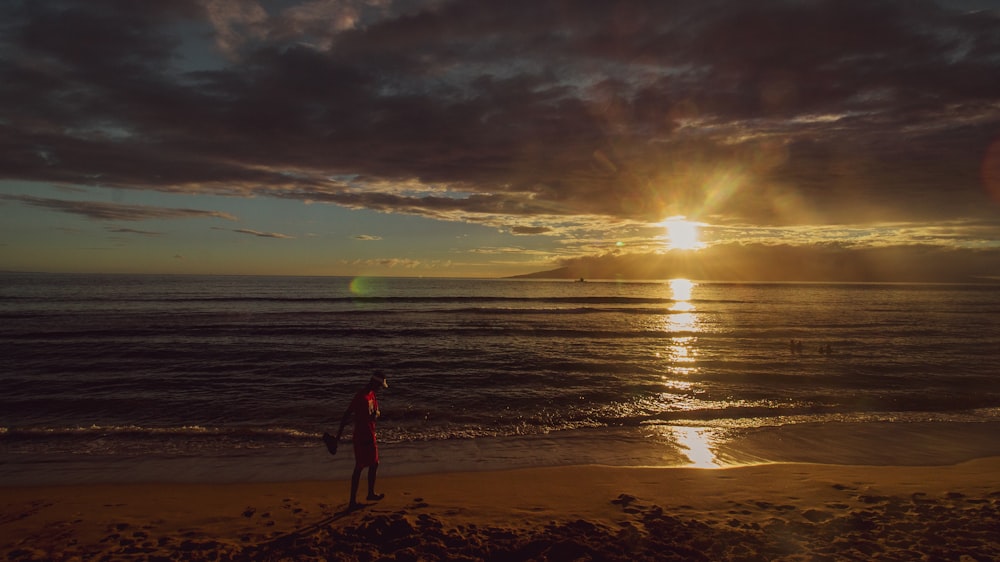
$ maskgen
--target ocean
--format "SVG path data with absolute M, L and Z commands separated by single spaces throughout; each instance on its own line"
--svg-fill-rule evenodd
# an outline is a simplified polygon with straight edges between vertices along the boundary
M 331 458 L 318 437 L 334 430 L 352 395 L 376 368 L 386 372 L 390 386 L 380 394 L 379 436 L 383 475 L 579 464 L 713 467 L 756 462 L 826 462 L 848 464 L 948 464 L 1000 452 L 1000 285 L 848 284 L 740 284 L 677 280 L 639 282 L 389 278 L 108 275 L 3 273 L 0 277 L 0 480 L 9 485 L 137 481 L 268 481 L 346 478 L 352 465 L 350 450 Z

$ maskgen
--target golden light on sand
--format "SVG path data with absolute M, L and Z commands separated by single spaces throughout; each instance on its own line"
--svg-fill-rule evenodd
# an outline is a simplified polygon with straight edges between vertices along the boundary
M 661 223 L 665 227 L 667 245 L 668 249 L 687 250 L 696 250 L 705 246 L 700 240 L 699 231 L 699 223 L 687 220 L 682 216 L 675 216 L 667 219 Z

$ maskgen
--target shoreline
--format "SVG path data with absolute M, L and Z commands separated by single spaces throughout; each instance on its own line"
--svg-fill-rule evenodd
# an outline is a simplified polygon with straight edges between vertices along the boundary
M 935 557 L 981 560 L 1000 558 L 1000 457 L 988 457 L 946 466 L 878 466 L 781 463 L 714 469 L 582 465 L 494 471 L 442 473 L 378 478 L 385 500 L 346 513 L 347 480 L 214 484 L 113 484 L 1 488 L 0 555 L 11 560 L 93 558 L 117 560 L 300 559 L 545 559 L 602 558 L 612 560 L 680 559 L 823 560 L 883 558 L 893 560 Z
M 588 428 L 533 435 L 386 443 L 380 445 L 383 461 L 379 475 L 392 477 L 459 472 L 476 472 L 584 465 L 717 468 L 773 463 L 809 463 L 835 465 L 932 466 L 951 465 L 978 458 L 1000 456 L 1000 422 L 821 422 L 746 429 L 691 425 L 648 425 L 624 428 Z M 187 454 L 154 453 L 140 454 L 116 454 L 24 453 L 0 449 L 0 482 L 7 486 L 88 485 L 111 483 L 205 483 L 209 484 L 314 481 L 347 478 L 354 464 L 348 448 L 333 458 L 327 453 L 318 436 L 308 446 L 244 448 Z

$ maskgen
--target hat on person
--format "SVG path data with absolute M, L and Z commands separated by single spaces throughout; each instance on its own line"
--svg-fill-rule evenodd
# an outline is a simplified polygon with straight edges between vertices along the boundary
M 388 388 L 388 385 L 385 374 L 381 370 L 376 370 L 371 377 L 370 382 L 381 386 L 384 388 Z

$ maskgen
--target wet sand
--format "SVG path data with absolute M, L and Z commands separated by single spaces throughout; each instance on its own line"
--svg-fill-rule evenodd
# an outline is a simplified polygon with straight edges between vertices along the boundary
M 380 489 L 387 497 L 350 513 L 346 511 L 347 481 L 216 484 L 144 484 L 7 487 L 0 494 L 0 557 L 11 560 L 724 560 L 1000 560 L 1000 458 L 994 457 L 940 467 L 848 466 L 817 464 L 771 464 L 719 469 L 576 466 L 379 478 Z

